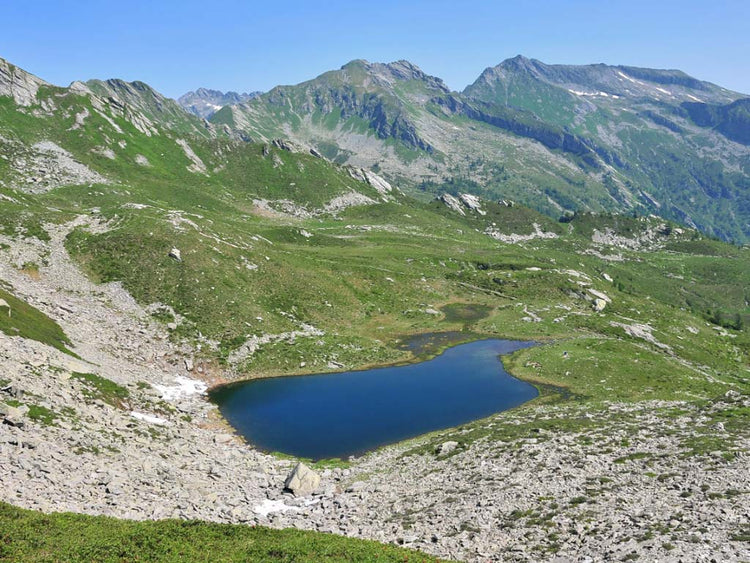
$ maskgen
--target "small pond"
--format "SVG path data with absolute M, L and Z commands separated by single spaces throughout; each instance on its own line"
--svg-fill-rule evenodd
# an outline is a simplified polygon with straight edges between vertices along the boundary
M 374 448 L 436 430 L 455 426 L 515 407 L 537 396 L 536 387 L 510 376 L 503 368 L 499 356 L 533 345 L 534 343 L 491 339 L 462 344 L 446 350 L 434 359 L 420 363 L 349 372 L 252 380 L 221 387 L 212 392 L 212 397 L 229 423 L 252 444 L 265 451 L 275 451 L 316 460 L 361 454 Z

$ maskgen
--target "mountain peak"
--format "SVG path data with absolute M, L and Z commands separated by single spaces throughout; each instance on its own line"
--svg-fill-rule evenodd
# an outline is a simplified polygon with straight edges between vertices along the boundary
M 105 94 L 112 97 L 126 99 L 141 98 L 145 94 L 155 99 L 160 100 L 166 99 L 163 96 L 146 83 L 137 80 L 131 82 L 118 78 L 111 78 L 104 80 L 95 79 L 89 80 L 85 83 L 93 92 L 101 95 Z
M 625 98 L 630 99 L 650 99 L 673 104 L 683 101 L 708 101 L 726 103 L 738 97 L 714 85 L 694 78 L 681 71 L 610 65 L 602 63 L 581 65 L 549 64 L 519 55 L 486 69 L 474 83 L 465 89 L 464 93 L 472 97 L 487 97 L 489 91 L 499 90 L 504 93 L 511 82 L 525 83 L 529 81 L 555 88 L 576 96 Z
M 371 63 L 365 59 L 354 59 L 342 65 L 341 70 L 345 70 L 355 68 L 361 68 L 365 69 L 369 68 Z
M 388 83 L 399 81 L 405 81 L 414 80 L 425 82 L 429 87 L 437 89 L 447 93 L 449 90 L 440 78 L 426 74 L 424 71 L 415 64 L 407 60 L 403 59 L 387 63 L 381 63 L 377 62 L 373 63 L 363 59 L 356 59 L 347 63 L 341 67 L 341 71 L 363 71 L 367 74 Z
M 386 66 L 391 69 L 395 73 L 401 73 L 409 77 L 414 76 L 425 76 L 425 73 L 416 65 L 405 59 L 401 59 L 387 64 Z

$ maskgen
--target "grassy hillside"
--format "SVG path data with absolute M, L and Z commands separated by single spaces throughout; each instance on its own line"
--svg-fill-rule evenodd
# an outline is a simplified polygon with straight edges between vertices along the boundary
M 654 388 L 655 396 L 709 396 L 709 389 L 691 389 L 694 373 L 711 373 L 710 381 L 740 384 L 747 355 L 748 288 L 750 284 L 748 252 L 653 219 L 581 214 L 562 224 L 524 207 L 482 202 L 484 214 L 465 208 L 463 215 L 440 202 L 421 203 L 395 192 L 383 195 L 331 162 L 267 145 L 190 138 L 188 152 L 168 128 L 148 137 L 123 117 L 98 113 L 90 97 L 65 91 L 55 98 L 58 110 L 42 117 L 18 111 L 5 99 L 0 130 L 12 162 L 35 159 L 35 143 L 51 141 L 66 149 L 74 160 L 98 173 L 108 183 L 55 185 L 36 190 L 19 180 L 20 168 L 10 164 L 1 172 L 6 196 L 0 203 L 6 234 L 45 237 L 43 222 L 64 222 L 82 213 L 108 225 L 93 232 L 84 227 L 70 233 L 65 246 L 96 282 L 121 281 L 142 305 L 151 305 L 160 320 L 177 325 L 172 337 L 200 344 L 207 360 L 217 359 L 247 376 L 319 371 L 386 363 L 408 358 L 398 342 L 410 333 L 465 330 L 480 334 L 553 341 L 552 346 L 523 351 L 530 359 L 578 338 L 603 344 L 602 359 L 627 358 L 644 346 L 655 360 L 631 377 L 646 378 L 673 368 L 677 375 L 667 387 Z M 481 306 L 487 316 L 464 323 L 440 310 L 457 303 Z M 561 358 L 549 360 L 546 381 L 575 386 Z M 605 293 L 611 301 L 600 314 L 593 311 L 591 290 Z M 638 397 L 629 376 L 620 382 L 623 396 Z M 262 339 L 252 354 L 242 354 L 244 343 Z M 74 115 L 85 109 L 91 114 L 76 129 Z M 115 158 L 102 156 L 96 148 L 108 144 Z M 181 259 L 169 255 L 176 247 Z M 648 329 L 625 328 L 640 324 Z
M 166 520 L 151 522 L 132 522 L 110 518 L 68 514 L 43 514 L 0 503 L 0 561 L 15 562 L 92 561 L 105 562 L 148 561 L 199 561 L 234 562 L 247 561 L 270 562 L 407 561 L 439 561 L 418 552 L 375 542 L 299 530 L 275 530 L 261 527 L 217 524 L 195 521 Z
M 439 203 L 424 205 L 405 201 L 352 208 L 337 218 L 256 217 L 232 221 L 227 214 L 189 218 L 198 226 L 176 228 L 163 211 L 151 210 L 119 216 L 116 229 L 99 235 L 76 230 L 68 239 L 68 249 L 98 281 L 120 280 L 143 303 L 166 303 L 184 318 L 175 334 L 192 340 L 198 333 L 217 342 L 216 352 L 224 361 L 249 338 L 288 333 L 307 323 L 326 333 L 268 342 L 240 367 L 248 375 L 330 370 L 330 361 L 352 368 L 404 359 L 399 340 L 406 335 L 422 332 L 464 330 L 479 334 L 550 341 L 550 345 L 520 352 L 529 363 L 544 357 L 544 380 L 592 397 L 627 399 L 711 396 L 728 384 L 743 386 L 748 349 L 747 321 L 750 278 L 748 250 L 709 240 L 654 220 L 580 215 L 568 224 L 554 223 L 523 208 L 487 207 L 488 215 L 458 215 Z M 534 224 L 559 238 L 538 238 L 516 244 L 500 243 L 483 231 L 530 236 Z M 629 249 L 593 244 L 594 233 L 607 233 L 654 246 Z M 464 320 L 445 313 L 452 304 L 481 305 L 486 316 Z M 619 375 L 604 388 L 592 381 L 604 364 Z M 568 374 L 572 361 L 563 360 L 563 351 L 593 358 L 576 366 L 576 378 Z M 600 314 L 593 311 L 591 290 L 605 294 L 611 301 Z M 648 358 L 630 372 L 624 366 L 640 353 Z M 182 250 L 181 262 L 168 257 L 172 245 Z M 661 386 L 653 383 L 671 373 Z M 601 253 L 615 258 L 603 263 Z M 646 324 L 646 331 L 628 328 Z
M 36 107 L 20 110 L 9 97 L 0 99 L 0 139 L 7 157 L 0 162 L 0 207 L 5 235 L 45 237 L 44 222 L 64 222 L 86 213 L 100 228 L 79 227 L 68 235 L 65 246 L 94 281 L 119 281 L 140 303 L 173 328 L 172 336 L 199 345 L 207 361 L 217 360 L 243 377 L 319 371 L 387 363 L 410 358 L 400 345 L 404 337 L 417 333 L 463 330 L 474 334 L 545 340 L 550 345 L 521 351 L 515 372 L 593 398 L 707 398 L 728 386 L 744 388 L 747 383 L 750 264 L 748 249 L 732 246 L 653 217 L 577 213 L 560 223 L 523 206 L 481 200 L 479 210 L 461 202 L 456 210 L 439 201 L 422 203 L 396 192 L 381 193 L 354 172 L 317 157 L 272 146 L 219 139 L 180 139 L 166 123 L 147 135 L 132 112 L 108 109 L 92 94 L 41 86 Z M 401 109 L 424 94 L 423 88 L 444 91 L 444 87 L 409 66 L 370 67 L 360 62 L 342 70 L 353 88 L 372 72 L 393 75 Z M 52 141 L 89 172 L 66 172 L 66 160 L 43 148 Z M 618 376 L 605 386 L 593 380 L 601 366 L 609 366 Z M 450 313 L 458 306 L 484 312 L 466 319 Z M 344 79 L 336 73 L 324 78 L 326 84 Z M 455 196 L 464 191 L 460 182 L 450 188 Z M 532 374 L 525 364 L 545 366 Z M 625 369 L 641 355 L 637 369 Z M 35 275 L 45 276 L 43 263 Z

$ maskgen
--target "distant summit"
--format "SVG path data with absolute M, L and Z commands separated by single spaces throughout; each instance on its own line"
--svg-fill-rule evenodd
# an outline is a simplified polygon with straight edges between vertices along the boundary
M 571 94 L 582 96 L 617 96 L 634 100 L 647 99 L 669 103 L 688 101 L 709 101 L 719 103 L 727 103 L 736 99 L 736 94 L 712 84 L 694 78 L 678 70 L 666 70 L 601 64 L 577 65 L 546 64 L 537 60 L 518 55 L 484 71 L 476 81 L 462 92 L 467 96 L 495 102 L 510 103 L 505 96 L 520 85 L 526 90 L 533 81 L 538 85 L 544 84 L 567 90 Z
M 198 88 L 197 90 L 188 92 L 177 99 L 178 103 L 186 110 L 200 117 L 208 118 L 225 106 L 241 103 L 259 96 L 262 92 L 240 93 L 230 91 L 225 93 L 217 90 L 202 88 Z

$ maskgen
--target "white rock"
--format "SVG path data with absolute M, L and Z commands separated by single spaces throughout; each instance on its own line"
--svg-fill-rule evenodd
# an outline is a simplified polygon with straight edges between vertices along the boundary
M 457 441 L 446 441 L 438 446 L 436 449 L 438 455 L 446 455 L 454 451 L 459 445 Z
M 290 490 L 296 496 L 305 496 L 314 493 L 320 485 L 320 475 L 319 475 L 302 463 L 298 463 L 289 475 L 285 481 L 284 488 Z
M 604 293 L 594 289 L 588 288 L 587 291 L 592 295 L 597 298 L 602 300 L 609 304 L 610 302 L 611 304 L 611 299 Z

